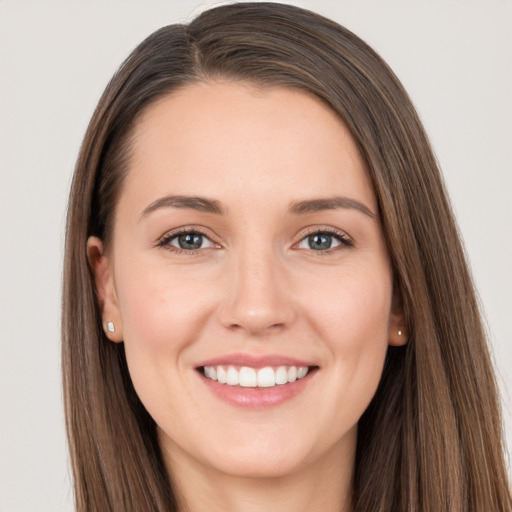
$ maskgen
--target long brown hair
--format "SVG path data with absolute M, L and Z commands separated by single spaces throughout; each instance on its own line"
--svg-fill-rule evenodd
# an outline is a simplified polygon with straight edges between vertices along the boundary
M 130 137 L 136 119 L 148 105 L 174 90 L 194 82 L 225 79 L 249 82 L 262 87 L 298 88 L 320 98 L 343 118 L 360 150 L 377 197 L 384 233 L 393 265 L 395 284 L 403 303 L 410 339 L 405 347 L 389 348 L 381 383 L 374 398 L 359 423 L 354 489 L 354 510 L 362 512 L 510 512 L 512 504 L 503 457 L 501 423 L 496 386 L 474 290 L 443 182 L 424 130 L 402 85 L 381 58 L 354 34 L 330 20 L 298 7 L 271 3 L 244 3 L 218 7 L 204 12 L 187 25 L 171 25 L 158 30 L 139 45 L 118 70 L 101 97 L 82 144 L 71 189 L 67 222 L 63 296 L 63 348 L 62 357 L 66 418 L 78 511 L 176 511 L 176 492 L 164 466 L 153 421 L 137 397 L 130 380 L 122 344 L 110 343 L 103 332 L 100 308 L 86 254 L 86 239 L 93 234 L 110 243 L 115 209 L 130 156 Z

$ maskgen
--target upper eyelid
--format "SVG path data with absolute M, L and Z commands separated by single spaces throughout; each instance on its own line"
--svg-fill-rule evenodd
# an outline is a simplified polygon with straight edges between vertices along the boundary
M 331 254 L 337 254 L 341 250 L 350 248 L 355 246 L 353 238 L 344 231 L 330 226 L 310 226 L 306 233 L 302 233 L 298 241 L 293 244 L 292 249 L 305 251 L 317 256 Z M 340 246 L 323 250 L 317 250 L 302 248 L 298 247 L 306 238 L 315 234 L 325 234 L 337 238 Z
M 345 240 L 353 241 L 352 237 L 344 231 L 340 229 L 328 226 L 310 226 L 303 231 L 299 233 L 299 241 L 303 240 L 304 238 L 313 234 L 324 233 L 337 236 Z
M 201 229 L 196 227 L 192 228 L 183 227 L 173 230 L 167 232 L 157 240 L 155 247 L 158 248 L 167 250 L 176 254 L 186 254 L 190 256 L 197 255 L 203 251 L 215 249 L 221 247 L 219 243 Z M 206 238 L 212 245 L 218 247 L 209 247 L 193 249 L 186 249 L 174 246 L 171 241 L 184 234 L 191 234 L 191 233 L 200 235 Z
M 208 233 L 206 229 L 198 226 L 183 226 L 183 227 L 172 229 L 166 232 L 158 238 L 157 243 L 170 240 L 174 238 L 183 234 L 191 233 L 195 233 L 204 236 L 213 242 L 216 243 L 213 236 Z

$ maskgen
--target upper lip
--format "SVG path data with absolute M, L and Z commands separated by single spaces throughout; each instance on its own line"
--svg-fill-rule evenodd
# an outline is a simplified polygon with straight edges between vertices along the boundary
M 228 365 L 237 366 L 243 366 L 255 368 L 261 368 L 271 366 L 275 367 L 282 366 L 289 366 L 306 367 L 315 366 L 311 361 L 307 361 L 283 355 L 275 354 L 259 355 L 239 353 L 233 353 L 226 355 L 220 356 L 203 361 L 196 365 L 197 368 L 208 366 Z

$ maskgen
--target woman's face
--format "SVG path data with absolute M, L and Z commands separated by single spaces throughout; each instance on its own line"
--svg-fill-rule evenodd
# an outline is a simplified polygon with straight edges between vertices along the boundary
M 106 256 L 98 239 L 89 239 L 89 255 L 94 267 L 103 308 L 103 322 L 114 321 L 113 341 L 124 341 L 130 374 L 140 399 L 157 424 L 163 452 L 171 467 L 183 463 L 224 473 L 251 476 L 280 476 L 318 463 L 333 464 L 354 454 L 357 422 L 371 400 L 380 379 L 388 343 L 400 344 L 401 312 L 393 306 L 392 273 L 378 215 L 376 200 L 354 141 L 338 117 L 320 101 L 302 92 L 279 88 L 263 90 L 238 83 L 193 84 L 171 94 L 149 107 L 136 124 L 128 172 L 116 211 L 112 249 Z

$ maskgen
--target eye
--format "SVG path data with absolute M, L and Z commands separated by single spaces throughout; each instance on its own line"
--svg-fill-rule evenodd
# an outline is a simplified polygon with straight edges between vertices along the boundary
M 296 247 L 300 249 L 306 249 L 321 252 L 328 251 L 343 246 L 352 246 L 353 244 L 344 233 L 336 231 L 324 230 L 316 230 L 318 231 L 312 232 L 302 239 Z
M 191 252 L 207 248 L 218 247 L 218 245 L 213 242 L 202 232 L 194 230 L 188 230 L 170 234 L 161 239 L 158 245 L 161 247 L 165 247 L 178 252 L 183 251 Z

